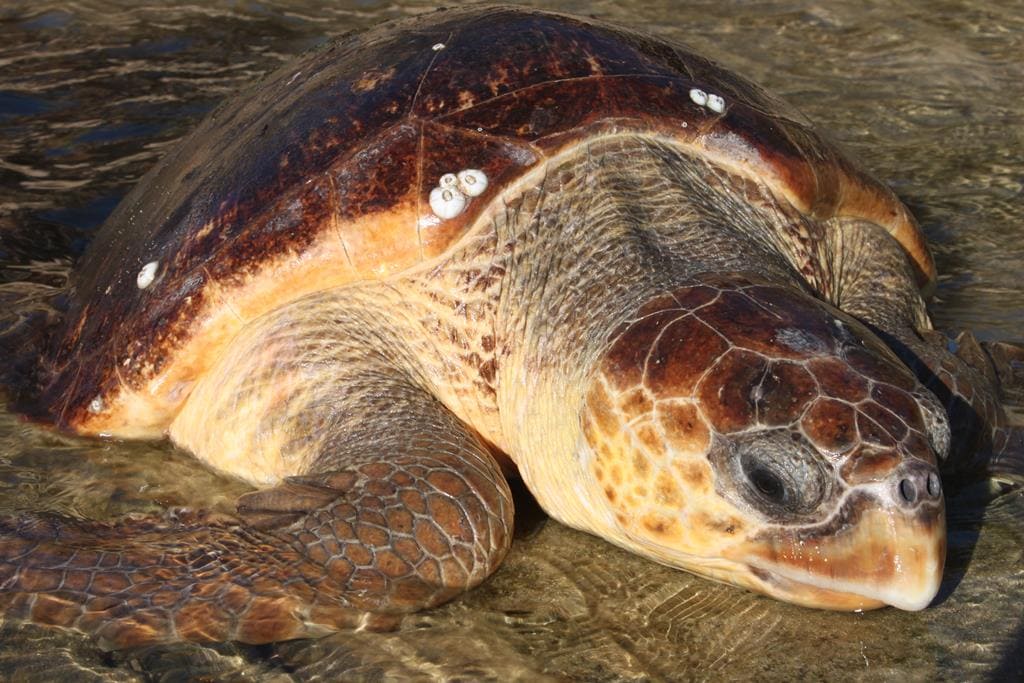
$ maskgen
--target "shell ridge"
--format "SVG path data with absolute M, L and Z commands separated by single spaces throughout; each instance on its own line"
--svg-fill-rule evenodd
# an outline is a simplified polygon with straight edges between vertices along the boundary
M 435 49 L 430 61 L 427 65 L 420 77 L 416 90 L 411 100 L 407 115 L 408 116 L 417 111 L 417 104 L 424 84 L 434 65 L 439 57 L 446 48 L 442 47 L 441 49 Z M 454 31 L 449 31 L 446 39 L 442 42 L 437 44 L 444 46 L 450 45 L 456 34 Z
M 417 119 L 417 152 L 416 175 L 416 210 L 414 218 L 418 244 L 419 258 L 421 262 L 424 260 L 425 250 L 422 233 L 421 222 L 417 217 L 424 215 L 424 210 L 422 196 L 422 191 L 425 181 L 424 176 L 425 150 L 425 135 L 424 130 L 425 126 L 422 120 Z
M 116 362 L 112 364 L 113 372 L 115 378 L 120 386 L 128 386 L 127 382 L 121 371 L 120 363 Z
M 690 62 L 696 53 L 687 46 L 673 45 L 672 50 L 673 54 L 679 62 L 679 66 L 685 71 L 685 75 L 693 82 L 698 81 L 690 66 Z
M 515 137 L 483 131 L 479 131 L 471 127 L 463 127 L 436 120 L 424 119 L 424 123 L 429 126 L 466 137 L 486 140 L 527 148 L 540 159 L 548 155 L 532 142 Z
M 68 424 L 66 416 L 73 398 L 75 396 L 81 374 L 83 364 L 80 359 L 75 365 L 75 372 L 74 377 L 65 390 L 62 405 L 58 415 L 57 424 L 63 427 Z M 66 371 L 66 368 L 62 373 Z
M 669 82 L 676 81 L 686 82 L 682 75 L 630 73 L 628 74 L 590 74 L 583 76 L 572 76 L 536 82 L 519 88 L 501 93 L 459 108 L 450 110 L 429 120 L 433 122 L 439 122 L 443 119 L 456 115 L 470 112 L 479 107 L 506 98 L 510 98 L 543 87 L 561 83 L 580 82 L 591 80 L 599 82 L 605 79 L 619 79 L 636 78 L 655 81 L 662 80 Z
M 331 201 L 330 212 L 330 220 L 334 231 L 341 246 L 347 262 L 350 268 L 356 271 L 356 266 L 353 260 L 339 220 L 340 209 L 339 194 L 337 184 L 332 174 L 325 172 L 325 176 L 330 187 L 330 197 Z
M 244 324 L 245 320 L 237 308 L 228 297 L 224 297 L 222 291 L 217 291 L 215 295 L 218 302 L 228 310 L 240 322 Z M 200 268 L 203 274 L 207 279 L 208 282 L 214 282 L 212 275 L 204 263 Z

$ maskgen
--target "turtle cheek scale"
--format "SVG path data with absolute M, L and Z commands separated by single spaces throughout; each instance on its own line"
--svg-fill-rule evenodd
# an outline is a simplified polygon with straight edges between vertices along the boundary
M 614 518 L 610 540 L 658 561 L 805 606 L 852 610 L 892 605 L 904 609 L 923 609 L 938 591 L 945 555 L 944 505 L 936 467 L 934 432 L 941 438 L 942 424 L 929 424 L 929 397 L 865 328 L 823 303 L 761 288 L 739 277 L 731 282 L 682 289 L 649 303 L 617 331 L 587 395 L 582 424 L 596 490 Z

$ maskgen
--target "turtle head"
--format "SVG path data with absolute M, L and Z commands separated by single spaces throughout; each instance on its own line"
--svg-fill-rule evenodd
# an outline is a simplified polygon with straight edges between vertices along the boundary
M 939 588 L 945 553 L 944 506 L 936 460 L 949 445 L 949 429 L 941 407 L 879 339 L 851 317 L 799 290 L 736 276 L 706 280 L 651 300 L 614 333 L 587 389 L 581 445 L 597 498 L 607 514 L 610 540 L 659 561 L 803 605 L 835 609 L 863 609 L 889 605 L 914 610 L 928 606 Z

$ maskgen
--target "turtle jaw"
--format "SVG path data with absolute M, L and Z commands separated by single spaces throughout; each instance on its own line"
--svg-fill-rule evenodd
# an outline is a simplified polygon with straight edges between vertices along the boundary
M 881 600 L 867 597 L 863 595 L 825 588 L 787 578 L 781 574 L 753 565 L 747 565 L 748 569 L 755 582 L 751 587 L 755 590 L 780 600 L 805 607 L 838 611 L 866 611 L 884 607 L 888 604 Z
M 946 542 L 944 511 L 941 499 L 908 511 L 873 507 L 859 511 L 852 526 L 837 531 L 832 525 L 812 530 L 772 530 L 764 532 L 726 553 L 728 558 L 745 564 L 748 568 L 751 587 L 779 599 L 811 607 L 840 610 L 871 609 L 888 605 L 911 611 L 922 610 L 931 603 L 939 589 L 945 560 Z

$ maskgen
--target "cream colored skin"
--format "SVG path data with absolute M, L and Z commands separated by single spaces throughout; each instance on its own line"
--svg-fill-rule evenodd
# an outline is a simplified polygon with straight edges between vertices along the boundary
M 373 449 L 374 430 L 388 430 L 387 397 L 375 394 L 372 377 L 387 375 L 434 396 L 465 425 L 511 459 L 542 507 L 554 518 L 654 560 L 805 605 L 843 609 L 869 608 L 889 604 L 906 609 L 923 609 L 939 589 L 944 550 L 941 499 L 930 523 L 922 525 L 900 507 L 889 479 L 845 487 L 833 506 L 808 523 L 780 524 L 722 494 L 709 456 L 711 435 L 646 446 L 637 431 L 667 406 L 695 406 L 691 396 L 661 396 L 645 417 L 618 410 L 618 432 L 595 432 L 588 396 L 599 386 L 616 398 L 600 365 L 617 328 L 647 301 L 705 272 L 751 271 L 772 282 L 797 286 L 801 278 L 825 298 L 902 338 L 928 321 L 897 242 L 870 226 L 838 235 L 839 225 L 814 223 L 775 201 L 763 188 L 741 182 L 664 141 L 621 136 L 593 140 L 506 190 L 457 246 L 441 259 L 382 282 L 359 283 L 304 296 L 246 326 L 211 373 L 200 380 L 169 430 L 173 439 L 211 465 L 260 485 L 273 485 L 286 476 L 345 466 L 338 440 Z M 625 461 L 641 452 L 648 465 L 646 497 L 636 494 L 629 509 L 610 501 L 596 472 L 597 450 L 610 444 Z M 795 528 L 827 525 L 857 495 L 868 500 L 854 526 L 808 541 L 791 539 Z M 875 262 L 897 269 L 883 292 L 858 274 Z M 781 226 L 796 221 L 812 238 L 801 247 Z M 639 474 L 624 471 L 622 491 L 637 489 Z M 942 440 L 943 417 L 932 420 L 933 440 Z M 891 571 L 877 571 L 876 559 L 883 557 Z M 884 306 L 866 304 L 881 296 Z

